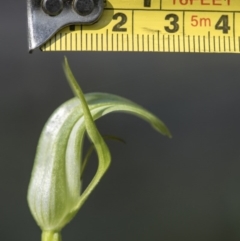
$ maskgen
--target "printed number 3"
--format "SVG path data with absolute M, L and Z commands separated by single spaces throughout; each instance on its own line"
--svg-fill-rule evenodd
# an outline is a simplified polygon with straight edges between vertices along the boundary
M 127 16 L 123 13 L 117 13 L 113 15 L 113 19 L 116 20 L 119 18 L 120 18 L 120 21 L 116 24 L 114 26 L 112 30 L 113 31 L 122 32 L 126 32 L 127 30 L 127 28 L 123 28 L 122 26 L 127 22 Z
M 164 28 L 166 29 L 164 30 L 170 33 L 174 33 L 178 31 L 179 29 L 179 23 L 178 25 L 179 17 L 175 14 L 168 14 L 167 16 L 166 14 L 165 20 L 171 20 L 170 23 L 171 27 L 165 26 Z

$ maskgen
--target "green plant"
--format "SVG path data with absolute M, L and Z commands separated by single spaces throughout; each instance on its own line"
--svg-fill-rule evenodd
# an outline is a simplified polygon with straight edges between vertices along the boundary
M 76 97 L 62 104 L 51 116 L 43 129 L 38 146 L 28 191 L 28 201 L 31 212 L 35 220 L 42 230 L 42 241 L 61 241 L 61 236 L 60 231 L 74 217 L 102 177 L 108 168 L 111 160 L 110 152 L 104 140 L 97 129 L 94 121 L 102 116 L 115 111 L 121 111 L 130 113 L 138 116 L 150 123 L 155 129 L 164 135 L 171 137 L 170 132 L 161 120 L 140 106 L 126 99 L 113 95 L 101 93 L 91 93 L 84 96 L 70 69 L 66 58 L 65 57 L 64 69 L 67 79 Z M 98 168 L 96 173 L 92 180 L 86 189 L 80 195 L 81 185 L 82 151 L 85 129 L 94 146 L 98 156 Z

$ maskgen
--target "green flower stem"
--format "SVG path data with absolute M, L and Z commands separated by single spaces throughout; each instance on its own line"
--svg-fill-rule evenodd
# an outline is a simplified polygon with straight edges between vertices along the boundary
M 42 234 L 42 241 L 62 241 L 61 234 L 60 232 L 47 231 L 43 231 Z

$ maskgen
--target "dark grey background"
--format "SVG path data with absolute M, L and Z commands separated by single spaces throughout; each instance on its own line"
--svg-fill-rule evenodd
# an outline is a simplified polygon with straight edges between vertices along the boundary
M 74 220 L 63 231 L 63 241 L 124 241 L 193 241 L 232 241 L 240 239 L 240 125 L 240 80 L 239 55 L 225 54 L 111 53 L 43 53 L 36 50 L 32 55 L 28 54 L 26 22 L 26 1 L 2 1 L 0 11 L 0 190 L 0 240 L 40 240 L 40 232 L 29 211 L 26 200 L 26 194 L 37 143 L 42 127 L 52 112 L 62 103 L 73 96 L 66 82 L 62 69 L 63 56 L 66 54 L 84 92 L 102 91 L 117 94 L 128 98 L 144 106 L 160 117 L 169 127 L 173 135 L 171 140 L 156 133 L 149 125 L 135 117 L 123 114 L 113 114 L 103 118 L 97 122 L 101 133 L 114 135 L 124 138 L 127 144 L 108 142 L 112 152 L 112 165 L 105 177 Z M 89 168 L 91 174 L 96 164 L 96 157 Z

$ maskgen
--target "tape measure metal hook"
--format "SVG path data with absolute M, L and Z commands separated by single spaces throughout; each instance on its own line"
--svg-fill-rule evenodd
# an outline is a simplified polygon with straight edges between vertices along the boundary
M 29 52 L 31 52 L 36 48 L 41 46 L 48 40 L 57 32 L 64 27 L 70 25 L 74 24 L 89 25 L 95 23 L 100 17 L 103 11 L 104 7 L 104 0 L 27 0 L 28 18 L 28 32 Z

